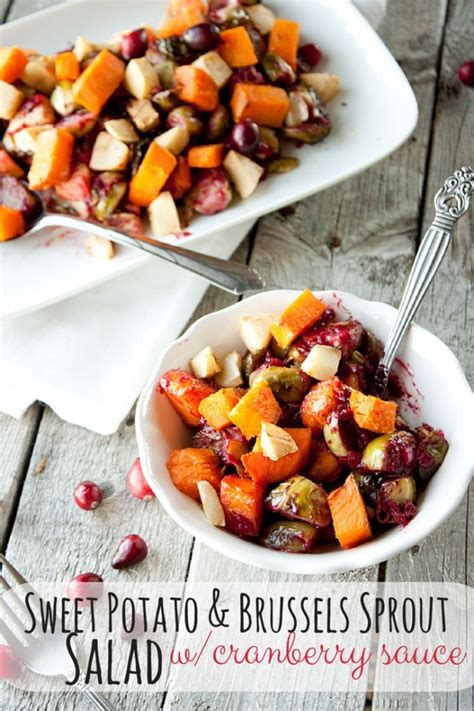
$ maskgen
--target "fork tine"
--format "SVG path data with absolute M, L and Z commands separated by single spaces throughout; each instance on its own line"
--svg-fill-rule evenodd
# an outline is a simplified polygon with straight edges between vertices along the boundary
M 21 585 L 28 584 L 28 582 L 11 563 L 7 560 L 3 554 L 0 554 L 0 561 L 4 567 L 15 581 L 16 582 Z
M 21 656 L 24 652 L 26 648 L 16 636 L 4 622 L 0 619 L 0 634 L 15 654 L 21 658 Z

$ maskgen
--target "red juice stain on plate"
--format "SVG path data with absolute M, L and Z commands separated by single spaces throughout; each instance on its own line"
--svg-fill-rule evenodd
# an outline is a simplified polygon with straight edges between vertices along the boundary
M 398 369 L 403 372 L 405 379 L 409 384 L 403 383 L 399 375 L 392 372 L 391 377 L 399 390 L 398 399 L 409 409 L 416 415 L 420 415 L 421 409 L 420 401 L 424 400 L 424 396 L 416 384 L 414 373 L 409 364 L 397 357 L 394 362 Z

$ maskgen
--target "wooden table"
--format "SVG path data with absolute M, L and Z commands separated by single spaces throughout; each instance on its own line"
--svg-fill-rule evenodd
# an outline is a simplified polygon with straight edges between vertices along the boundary
M 432 195 L 454 168 L 473 161 L 472 140 L 474 133 L 474 90 L 461 86 L 455 74 L 459 64 L 472 57 L 474 6 L 469 0 L 390 0 L 388 14 L 380 33 L 409 78 L 417 96 L 421 115 L 414 135 L 395 154 L 362 175 L 264 219 L 237 252 L 236 258 L 250 262 L 265 278 L 269 287 L 346 289 L 368 299 L 398 304 L 421 231 L 432 218 Z M 117 540 L 131 531 L 139 533 L 150 543 L 151 555 L 134 573 L 144 580 L 239 580 L 246 581 L 291 580 L 291 576 L 269 573 L 233 562 L 199 544 L 175 525 L 156 501 L 146 504 L 132 499 L 125 489 L 125 474 L 137 453 L 132 414 L 114 436 L 102 437 L 62 421 L 48 408 L 36 403 L 20 421 L 1 417 L 0 537 L 2 549 L 30 579 L 44 580 L 67 579 L 84 570 L 106 573 L 109 580 L 119 576 L 108 565 Z M 471 691 L 445 694 L 353 694 L 338 690 L 331 694 L 181 694 L 170 688 L 164 695 L 115 696 L 122 709 L 211 710 L 266 710 L 320 711 L 409 709 L 414 711 L 471 709 Z M 456 354 L 469 375 L 473 375 L 472 301 L 469 294 L 472 277 L 472 216 L 460 221 L 455 239 L 416 320 L 442 338 Z M 421 544 L 385 564 L 335 578 L 356 581 L 452 581 L 471 584 L 473 539 L 469 526 L 469 499 L 468 495 L 448 522 Z M 73 694 L 38 697 L 3 687 L 1 709 L 56 709 L 81 711 L 90 707 L 87 700 Z M 90 517 L 73 505 L 72 490 L 79 481 L 92 478 L 116 493 Z M 11 20 L 53 4 L 55 0 L 0 0 L 4 20 Z M 194 317 L 233 303 L 231 297 L 210 288 Z

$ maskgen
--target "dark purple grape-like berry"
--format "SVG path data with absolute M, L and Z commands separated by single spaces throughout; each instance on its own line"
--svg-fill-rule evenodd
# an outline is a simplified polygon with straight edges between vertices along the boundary
M 136 58 L 143 57 L 148 49 L 148 37 L 145 28 L 140 28 L 127 33 L 122 37 L 121 50 L 122 57 L 127 61 Z
M 220 34 L 219 30 L 215 25 L 207 23 L 202 23 L 191 27 L 186 30 L 183 36 L 184 41 L 187 47 L 192 51 L 201 53 L 208 52 L 215 49 L 218 46 L 220 38 Z
M 322 55 L 322 53 L 319 47 L 312 43 L 300 47 L 299 52 L 299 56 L 303 62 L 311 68 L 316 66 L 320 62 Z
M 254 122 L 248 119 L 245 119 L 234 126 L 232 133 L 232 140 L 236 150 L 243 154 L 250 154 L 254 151 L 258 144 L 259 138 L 259 128 Z

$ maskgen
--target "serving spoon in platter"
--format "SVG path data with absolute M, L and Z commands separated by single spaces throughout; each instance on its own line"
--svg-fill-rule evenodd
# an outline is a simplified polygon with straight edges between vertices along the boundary
M 378 367 L 376 375 L 376 391 L 380 394 L 384 394 L 387 388 L 390 370 L 397 353 L 415 314 L 442 261 L 452 237 L 455 224 L 469 209 L 474 188 L 474 172 L 471 167 L 465 166 L 454 172 L 446 181 L 434 198 L 435 217 L 423 238 L 417 253 L 404 291 L 395 322 L 386 342 L 384 355 Z
M 241 295 L 247 292 L 258 291 L 264 288 L 265 284 L 259 274 L 248 265 L 203 254 L 175 245 L 167 244 L 144 235 L 134 236 L 118 228 L 110 227 L 98 222 L 86 220 L 79 217 L 67 214 L 48 212 L 41 199 L 35 192 L 24 186 L 35 201 L 35 206 L 31 212 L 33 218 L 27 224 L 27 230 L 21 237 L 25 237 L 47 227 L 61 227 L 75 230 L 102 237 L 120 245 L 135 248 L 178 266 L 200 276 L 215 286 L 236 295 Z

